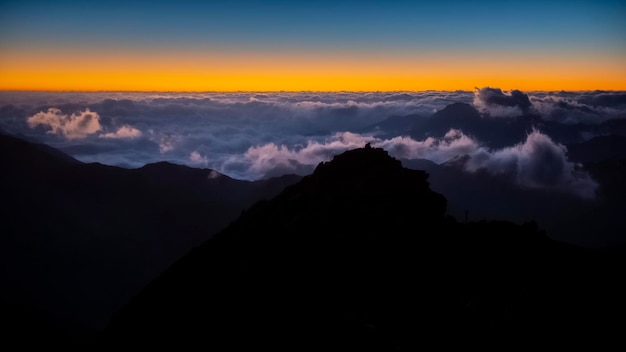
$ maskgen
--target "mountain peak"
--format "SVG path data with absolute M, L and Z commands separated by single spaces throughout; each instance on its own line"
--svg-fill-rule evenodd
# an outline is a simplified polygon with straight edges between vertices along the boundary
M 436 113 L 432 116 L 436 118 L 451 119 L 460 119 L 471 120 L 480 119 L 480 114 L 476 108 L 470 104 L 457 102 L 457 103 L 450 104 L 441 110 Z
M 315 191 L 341 192 L 339 193 L 354 192 L 362 193 L 364 189 L 377 193 L 386 192 L 392 192 L 429 191 L 429 185 L 427 181 L 428 175 L 425 171 L 408 169 L 403 167 L 401 161 L 392 157 L 383 148 L 374 148 L 369 143 L 363 148 L 353 149 L 335 156 L 330 162 L 323 162 L 318 165 L 312 175 L 305 178 L 308 183 L 317 185 L 325 189 Z
M 332 163 L 336 165 L 341 165 L 352 169 L 365 170 L 371 170 L 381 166 L 386 166 L 397 169 L 402 168 L 400 161 L 388 155 L 388 152 L 381 148 L 373 148 L 369 142 L 362 148 L 349 150 L 334 157 L 332 162 L 327 163 L 323 162 L 318 166 L 317 172 Z
M 440 221 L 445 217 L 447 202 L 444 196 L 431 190 L 427 181 L 428 175 L 425 171 L 404 168 L 399 160 L 392 157 L 383 149 L 368 146 L 347 151 L 335 156 L 330 162 L 320 163 L 312 174 L 303 178 L 300 182 L 287 188 L 270 202 L 269 206 L 273 209 L 272 213 L 278 214 L 289 223 L 304 216 L 311 219 L 311 223 L 342 224 L 347 227 L 343 234 L 349 237 L 373 228 L 377 228 L 391 238 L 404 232 L 399 230 L 416 222 L 425 223 Z M 319 233 L 329 232 L 325 225 L 320 225 Z M 366 225 L 361 221 L 365 218 L 370 220 Z M 309 223 L 308 228 L 316 227 Z M 354 230 L 361 227 L 361 231 Z

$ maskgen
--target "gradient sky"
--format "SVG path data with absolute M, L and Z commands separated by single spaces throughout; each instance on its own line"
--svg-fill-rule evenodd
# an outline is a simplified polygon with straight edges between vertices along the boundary
M 264 1 L 63 1 L 0 0 L 0 90 L 136 90 L 159 91 L 238 91 L 319 90 L 323 91 L 468 90 L 484 86 L 528 90 L 626 90 L 626 1 L 445 1 Z

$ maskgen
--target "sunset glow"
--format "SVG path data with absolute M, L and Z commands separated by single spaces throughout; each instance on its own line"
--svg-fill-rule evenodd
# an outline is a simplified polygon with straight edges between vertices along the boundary
M 451 0 L 442 5 L 398 3 L 365 6 L 320 4 L 320 8 L 277 1 L 261 5 L 246 1 L 240 3 L 251 11 L 242 12 L 234 5 L 205 6 L 190 2 L 188 7 L 156 6 L 142 8 L 140 3 L 119 3 L 83 5 L 73 1 L 61 1 L 53 5 L 35 1 L 8 2 L 0 7 L 0 90 L 173 91 L 379 91 L 468 90 L 483 86 L 495 86 L 505 89 L 541 90 L 626 90 L 626 42 L 620 34 L 626 29 L 624 4 L 619 2 L 565 3 L 542 6 L 542 14 L 530 4 L 514 17 L 508 13 L 514 9 L 487 1 L 471 5 Z
M 442 56 L 413 54 L 406 57 L 397 57 L 320 54 L 304 55 L 245 54 L 231 55 L 204 53 L 195 53 L 187 55 L 163 55 L 126 52 L 117 54 L 106 51 L 86 54 L 78 53 L 68 58 L 63 55 L 38 52 L 23 54 L 3 55 L 0 62 L 0 90 L 49 90 L 178 91 L 299 91 L 303 90 L 324 91 L 370 91 L 471 90 L 475 87 L 492 85 L 506 89 L 541 90 L 590 90 L 594 89 L 617 90 L 626 89 L 626 57 L 621 55 L 599 57 L 590 55 L 570 58 L 564 55 L 552 57 L 525 55 L 513 55 L 487 59 L 479 55 L 464 55 L 460 53 L 446 53 Z

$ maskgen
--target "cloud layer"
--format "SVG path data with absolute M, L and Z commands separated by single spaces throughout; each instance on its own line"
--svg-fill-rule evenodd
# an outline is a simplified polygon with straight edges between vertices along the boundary
M 550 189 L 585 189 L 576 194 L 589 195 L 594 186 L 574 164 L 568 163 L 566 151 L 559 145 L 565 137 L 579 139 L 600 133 L 599 124 L 626 118 L 626 95 L 622 92 L 536 92 L 504 91 L 486 86 L 473 92 L 355 92 L 247 93 L 48 93 L 0 92 L 0 128 L 10 133 L 24 135 L 60 149 L 85 162 L 98 162 L 126 167 L 139 167 L 151 162 L 166 161 L 197 167 L 211 168 L 235 178 L 252 179 L 293 172 L 304 174 L 311 172 L 317 163 L 345 150 L 362 146 L 368 142 L 386 149 L 399 158 L 422 158 L 441 163 L 460 155 L 470 155 L 467 171 L 483 168 L 490 172 L 510 174 L 515 183 L 529 187 L 544 187 Z M 543 132 L 525 130 L 520 133 L 502 134 L 500 128 L 485 125 L 484 133 L 448 127 L 434 134 L 422 130 L 411 138 L 410 124 L 418 124 L 450 104 L 459 102 L 474 105 L 482 114 L 482 122 L 473 120 L 472 127 L 481 129 L 481 123 L 505 123 L 529 116 Z M 407 123 L 406 134 L 398 124 L 392 135 L 369 128 L 393 116 L 409 116 L 405 119 L 390 120 Z M 491 132 L 505 137 L 496 149 L 489 149 L 477 135 L 487 139 Z M 514 124 L 496 126 L 516 128 Z M 549 162 L 550 168 L 538 167 Z M 568 134 L 554 133 L 563 130 Z

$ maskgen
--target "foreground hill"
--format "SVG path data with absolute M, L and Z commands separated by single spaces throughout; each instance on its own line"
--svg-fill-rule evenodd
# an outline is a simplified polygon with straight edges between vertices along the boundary
M 193 347 L 214 350 L 247 350 L 268 348 L 274 350 L 412 350 L 428 346 L 448 347 L 491 346 L 505 349 L 547 341 L 563 344 L 587 341 L 603 342 L 618 335 L 623 327 L 624 290 L 618 280 L 623 274 L 619 266 L 595 252 L 550 240 L 534 223 L 519 225 L 508 222 L 459 223 L 446 216 L 446 198 L 430 190 L 426 172 L 407 169 L 383 150 L 367 147 L 340 154 L 271 200 L 257 203 L 231 225 L 180 260 L 126 305 L 95 344 L 108 350 L 120 347 Z
M 96 164 L 85 164 L 47 146 L 0 134 L 0 186 L 2 217 L 0 241 L 0 278 L 3 288 L 0 293 L 3 325 L 12 327 L 2 332 L 5 337 L 19 340 L 54 328 L 59 333 L 51 334 L 65 342 L 85 340 L 104 327 L 114 311 L 175 261 L 233 220 L 245 209 L 260 199 L 272 197 L 288 185 L 297 181 L 300 177 L 288 176 L 255 182 L 234 180 L 213 170 L 192 168 L 165 163 L 151 164 L 139 169 L 126 169 Z

